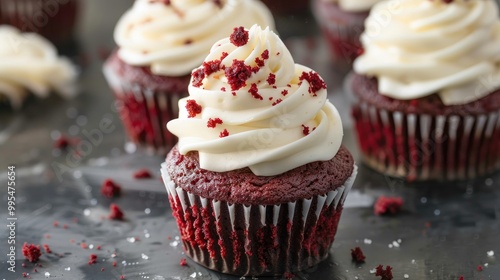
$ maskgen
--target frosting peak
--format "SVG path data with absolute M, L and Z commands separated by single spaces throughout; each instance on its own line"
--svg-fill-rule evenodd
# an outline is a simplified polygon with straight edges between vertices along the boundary
M 327 101 L 326 84 L 316 72 L 304 66 L 295 64 L 291 54 L 276 34 L 267 28 L 263 30 L 255 24 L 250 30 L 235 28 L 232 35 L 215 43 L 202 66 L 194 70 L 189 88 L 190 96 L 179 101 L 179 118 L 168 122 L 168 129 L 179 138 L 179 151 L 183 154 L 193 151 L 198 151 L 202 168 L 213 171 L 222 172 L 248 167 L 258 176 L 270 176 L 279 174 L 310 162 L 328 160 L 335 156 L 342 140 L 343 132 L 339 114 L 333 105 Z
M 47 97 L 53 89 L 64 97 L 68 97 L 76 93 L 75 87 L 75 83 L 77 72 L 75 68 L 68 59 L 64 58 L 58 56 L 56 48 L 47 40 L 39 35 L 34 33 L 22 33 L 17 29 L 11 26 L 5 25 L 0 25 L 0 68 L 0 99 L 5 98 L 9 100 L 13 108 L 19 108 L 30 92 L 40 97 Z
M 241 26 L 249 27 L 256 23 L 263 26 L 270 26 L 274 29 L 274 22 L 271 14 L 267 7 L 259 1 L 253 0 L 136 0 L 134 6 L 122 16 L 116 27 L 114 37 L 120 49 L 118 54 L 121 59 L 130 65 L 143 66 L 150 66 L 153 73 L 158 75 L 173 76 L 181 76 L 189 74 L 191 70 L 200 65 L 213 43 L 230 33 L 233 26 Z
M 494 91 L 500 84 L 500 23 L 497 4 L 492 0 L 470 1 L 462 0 L 444 1 L 416 0 L 383 1 L 374 7 L 365 23 L 366 29 L 361 38 L 365 51 L 354 63 L 354 70 L 358 73 L 377 77 L 379 82 L 379 93 L 390 97 L 403 100 L 414 99 L 438 93 L 445 105 L 465 104 L 483 97 Z

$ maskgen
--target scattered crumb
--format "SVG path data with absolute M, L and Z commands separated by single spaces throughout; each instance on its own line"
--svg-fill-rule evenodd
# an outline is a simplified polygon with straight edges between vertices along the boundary
M 479 265 L 477 267 L 477 271 L 480 271 L 478 272 L 483 271 L 483 266 Z
M 46 253 L 48 253 L 48 254 L 52 253 L 52 252 L 48 244 L 44 244 L 43 247 Z
M 285 279 L 292 279 L 296 276 L 295 275 L 289 272 L 285 272 L 283 276 Z
M 89 259 L 88 264 L 91 265 L 97 263 L 97 255 L 93 254 L 92 253 L 89 257 Z
M 136 179 L 148 179 L 153 177 L 150 171 L 146 169 L 141 169 L 137 171 L 133 174 L 133 177 Z
M 180 261 L 180 265 L 183 266 L 188 266 L 187 263 L 187 262 L 186 258 L 181 258 Z
M 113 204 L 110 205 L 110 210 L 109 219 L 116 220 L 123 220 L 124 218 L 124 214 L 122 210 L 121 210 L 119 206 L 113 203 Z
M 109 198 L 118 197 L 121 193 L 121 187 L 112 180 L 111 179 L 107 179 L 102 183 L 101 190 L 101 195 L 107 198 Z
M 376 215 L 394 215 L 398 214 L 401 210 L 404 203 L 402 198 L 400 197 L 390 197 L 380 196 L 376 202 L 374 206 L 374 211 Z
M 54 227 L 58 227 L 59 226 L 59 222 L 58 221 L 54 221 L 53 224 Z
M 465 277 L 461 276 L 460 275 L 459 280 L 464 280 L 464 278 Z
M 360 247 L 355 247 L 357 248 L 351 249 L 351 252 L 352 260 L 358 263 L 366 262 L 365 261 L 365 256 L 362 251 Z
M 380 265 L 376 267 L 376 270 L 375 275 L 381 277 L 381 280 L 392 280 L 393 278 L 392 271 L 392 267 L 390 266 L 386 266 L 385 271 L 382 265 Z
M 40 245 L 29 244 L 25 242 L 22 247 L 22 253 L 25 257 L 25 258 L 34 263 L 38 261 L 41 255 Z

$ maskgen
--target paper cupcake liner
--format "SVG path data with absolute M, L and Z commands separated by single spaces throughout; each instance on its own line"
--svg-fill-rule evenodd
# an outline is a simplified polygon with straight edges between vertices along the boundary
M 364 159 L 369 166 L 381 172 L 392 176 L 403 177 L 409 180 L 461 180 L 470 179 L 491 173 L 500 166 L 500 110 L 486 114 L 473 116 L 443 115 L 434 116 L 426 114 L 410 114 L 397 111 L 393 112 L 378 108 L 359 100 L 353 109 L 358 140 Z
M 167 130 L 166 126 L 167 122 L 178 116 L 178 100 L 188 95 L 187 92 L 181 92 L 175 93 L 171 92 L 155 91 L 139 84 L 131 83 L 123 80 L 110 68 L 105 66 L 103 70 L 106 78 L 114 93 L 115 97 L 118 102 L 118 110 L 127 134 L 131 141 L 139 146 L 158 154 L 165 154 L 177 143 L 177 138 Z
M 14 26 L 24 32 L 35 32 L 45 37 L 57 45 L 67 44 L 72 38 L 74 29 L 76 24 L 79 2 L 78 0 L 0 0 L 0 24 L 6 24 Z
M 357 175 L 357 167 L 355 166 L 352 176 L 340 187 L 325 194 L 278 205 L 255 205 L 233 204 L 206 198 L 195 195 L 175 185 L 167 173 L 164 163 L 161 172 L 168 194 L 173 214 L 177 221 L 186 254 L 198 263 L 208 268 L 225 273 L 244 276 L 282 275 L 286 272 L 296 272 L 315 265 L 326 258 L 335 236 L 345 199 Z
M 362 51 L 362 46 L 359 38 L 364 29 L 364 21 L 369 13 L 351 13 L 343 11 L 334 4 L 330 2 L 325 4 L 323 0 L 313 0 L 313 11 L 330 51 L 332 61 L 335 66 L 340 67 L 346 70 L 350 69 L 352 64 L 356 57 L 360 55 Z

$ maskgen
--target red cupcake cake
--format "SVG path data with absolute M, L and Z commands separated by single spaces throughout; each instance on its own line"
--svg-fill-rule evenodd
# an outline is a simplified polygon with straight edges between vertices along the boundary
M 404 0 L 400 4 L 400 12 L 393 15 L 392 19 L 385 28 L 376 33 L 365 32 L 362 37 L 365 52 L 354 63 L 354 73 L 347 79 L 346 84 L 356 100 L 354 110 L 358 139 L 365 162 L 376 170 L 392 176 L 402 177 L 408 180 L 459 180 L 472 179 L 492 172 L 500 168 L 500 57 L 498 53 L 500 42 L 498 7 L 494 0 L 476 1 L 456 0 L 452 1 Z M 389 8 L 391 2 L 387 1 L 375 6 L 367 21 L 367 25 L 372 24 Z
M 356 57 L 362 53 L 362 47 L 359 38 L 365 27 L 364 22 L 367 17 L 372 6 L 381 0 L 313 0 L 313 12 L 323 34 L 330 51 L 333 64 L 340 70 L 345 72 L 351 69 L 352 63 Z
M 14 26 L 24 32 L 32 32 L 40 34 L 58 46 L 63 47 L 72 41 L 77 20 L 80 3 L 81 4 L 79 0 L 0 0 L 0 24 L 6 24 Z
M 180 98 L 188 95 L 187 89 L 191 74 L 191 70 L 200 65 L 213 43 L 227 34 L 234 25 L 250 26 L 255 23 L 272 26 L 274 25 L 271 14 L 263 4 L 258 1 L 234 0 L 212 1 L 187 1 L 179 0 L 165 1 L 137 0 L 132 8 L 118 22 L 114 36 L 119 48 L 113 53 L 104 65 L 104 73 L 119 103 L 119 111 L 130 140 L 140 146 L 158 153 L 165 153 L 176 143 L 176 138 L 166 130 L 165 123 L 178 114 L 177 103 Z M 244 15 L 239 12 L 245 10 Z
M 327 257 L 334 239 L 345 199 L 354 181 L 356 170 L 352 156 L 341 144 L 343 134 L 340 116 L 335 108 L 327 99 L 326 84 L 316 72 L 304 66 L 295 64 L 289 52 L 277 35 L 267 28 L 263 30 L 255 25 L 250 30 L 235 28 L 231 36 L 216 43 L 202 66 L 194 70 L 189 89 L 190 96 L 179 102 L 180 111 L 179 118 L 168 122 L 168 129 L 180 138 L 178 145 L 171 150 L 162 166 L 162 174 L 187 255 L 199 264 L 221 272 L 242 276 L 282 275 L 287 272 L 296 272 L 318 264 Z

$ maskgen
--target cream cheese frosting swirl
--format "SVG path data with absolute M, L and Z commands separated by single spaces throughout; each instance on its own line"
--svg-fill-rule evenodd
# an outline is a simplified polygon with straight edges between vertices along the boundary
M 13 108 L 17 109 L 21 107 L 22 103 L 29 93 L 32 93 L 39 97 L 47 97 L 51 91 L 55 91 L 59 93 L 64 97 L 70 97 L 76 93 L 75 87 L 75 83 L 77 72 L 75 68 L 68 59 L 58 56 L 57 51 L 50 42 L 39 35 L 34 33 L 22 33 L 17 29 L 11 26 L 5 25 L 0 25 L 0 68 L 0 99 L 7 99 Z
M 339 7 L 343 10 L 350 12 L 365 12 L 369 11 L 372 6 L 381 1 L 382 0 L 322 0 L 328 2 L 337 3 Z
M 311 69 L 295 63 L 290 53 L 278 36 L 267 28 L 263 30 L 255 24 L 249 31 L 237 27 L 230 38 L 222 39 L 214 45 L 202 66 L 193 72 L 189 90 L 190 96 L 179 101 L 179 118 L 171 121 L 167 125 L 169 130 L 179 137 L 178 147 L 181 154 L 198 150 L 201 168 L 218 172 L 223 172 L 248 167 L 258 176 L 270 176 L 279 174 L 311 162 L 332 159 L 339 149 L 343 135 L 343 129 L 338 111 L 327 99 L 326 85 L 319 75 Z
M 380 94 L 402 100 L 416 99 L 437 93 L 445 105 L 465 104 L 484 97 L 500 86 L 500 23 L 497 4 L 492 0 L 471 1 L 455 0 L 449 3 L 436 0 L 398 0 L 396 4 L 392 1 L 385 1 L 374 6 L 365 24 L 366 30 L 361 38 L 365 51 L 354 63 L 355 72 L 378 78 Z
M 274 28 L 274 22 L 271 13 L 264 4 L 256 0 L 136 0 L 134 6 L 122 16 L 117 25 L 114 34 L 115 40 L 120 48 L 118 54 L 121 59 L 130 65 L 139 66 L 150 66 L 152 73 L 157 75 L 172 76 L 188 75 L 192 70 L 200 65 L 214 43 L 229 34 L 234 26 L 241 26 L 250 27 L 255 24 Z

